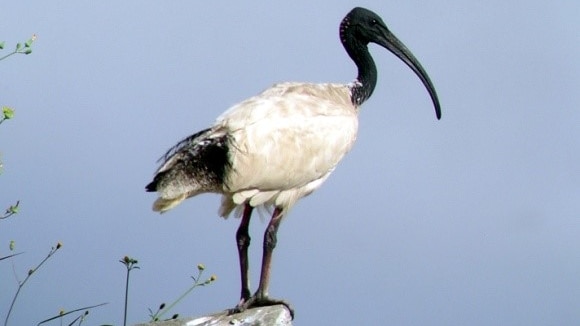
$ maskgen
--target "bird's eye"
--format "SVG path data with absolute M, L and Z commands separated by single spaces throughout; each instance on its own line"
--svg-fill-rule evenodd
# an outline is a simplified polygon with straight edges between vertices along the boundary
M 378 23 L 376 19 L 373 19 L 371 22 L 372 25 L 377 25 Z

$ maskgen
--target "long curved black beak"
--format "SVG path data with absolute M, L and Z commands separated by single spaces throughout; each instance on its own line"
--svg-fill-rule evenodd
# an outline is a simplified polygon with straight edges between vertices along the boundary
M 376 43 L 384 47 L 395 55 L 414 71 L 421 80 L 428 91 L 433 102 L 435 109 L 437 119 L 441 119 L 441 110 L 438 97 L 434 87 L 428 75 L 422 66 L 407 47 L 392 33 L 385 27 L 381 28 L 382 36 L 377 38 Z

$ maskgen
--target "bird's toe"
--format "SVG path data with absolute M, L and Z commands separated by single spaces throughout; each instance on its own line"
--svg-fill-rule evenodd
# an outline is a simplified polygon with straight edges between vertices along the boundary
M 294 310 L 292 305 L 288 302 L 283 300 L 270 298 L 271 297 L 257 296 L 255 295 L 246 300 L 241 300 L 239 304 L 235 307 L 228 310 L 228 314 L 234 314 L 239 313 L 251 308 L 268 306 L 279 305 L 284 305 L 289 312 L 292 319 L 294 319 Z

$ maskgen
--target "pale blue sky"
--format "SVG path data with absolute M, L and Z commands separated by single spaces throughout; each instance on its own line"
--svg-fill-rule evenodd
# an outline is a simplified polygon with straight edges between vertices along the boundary
M 59 2 L 5 1 L 0 4 L 0 37 L 9 47 L 37 33 L 33 55 L 14 57 L 0 63 L 0 104 L 15 107 L 16 119 L 0 125 L 0 146 L 5 171 L 0 177 L 0 210 L 20 198 L 22 214 L 0 223 L 0 256 L 6 255 L 11 238 L 25 254 L 12 260 L 21 278 L 59 240 L 65 245 L 27 285 L 12 315 L 12 325 L 31 325 L 60 311 L 109 301 L 109 305 L 92 311 L 88 324 L 122 324 L 124 269 L 118 261 L 125 254 L 139 259 L 141 268 L 132 276 L 129 323 L 147 321 L 147 309 L 175 298 L 187 288 L 199 262 L 219 278 L 211 287 L 198 290 L 174 310 L 182 315 L 199 315 L 233 307 L 239 296 L 238 264 L 234 236 L 239 220 L 217 218 L 219 196 L 198 196 L 161 217 L 150 210 L 154 195 L 144 192 L 161 154 L 178 140 L 211 124 L 228 107 L 279 81 L 351 82 L 357 73 L 338 40 L 338 23 L 353 6 L 364 6 L 380 14 L 393 32 L 412 50 L 428 72 L 440 96 L 444 118 L 436 121 L 428 94 L 417 77 L 405 65 L 381 47 L 371 46 L 380 74 L 374 96 L 362 107 L 358 142 L 322 188 L 298 204 L 281 226 L 272 273 L 271 296 L 288 299 L 296 308 L 296 325 L 576 325 L 580 317 L 580 33 L 580 3 L 572 1 L 429 1 L 386 2 L 382 1 L 294 1 L 290 3 L 193 2 L 91 1 Z M 4 315 L 15 286 L 11 261 L 0 261 L 0 309 Z M 255 217 L 252 226 L 251 267 L 254 287 L 257 283 L 264 223 Z

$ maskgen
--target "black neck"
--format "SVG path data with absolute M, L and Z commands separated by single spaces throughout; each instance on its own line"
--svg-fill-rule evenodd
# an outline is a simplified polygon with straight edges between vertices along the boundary
M 354 84 L 351 90 L 351 100 L 353 104 L 359 106 L 367 100 L 372 94 L 375 88 L 377 81 L 377 70 L 373 59 L 368 51 L 367 44 L 358 39 L 353 35 L 353 31 L 348 28 L 348 21 L 346 21 L 346 28 L 341 28 L 341 41 L 346 51 L 358 68 L 358 75 Z
M 354 105 L 360 106 L 371 96 L 375 88 L 377 81 L 377 69 L 373 60 L 365 45 L 364 52 L 358 52 L 356 57 L 351 56 L 358 69 L 357 83 L 353 86 L 351 93 L 351 99 Z

